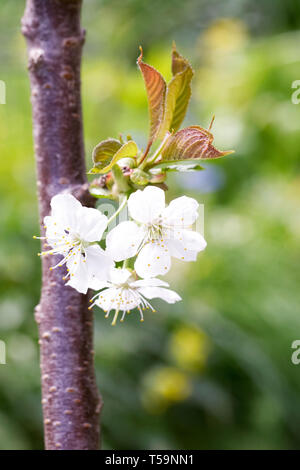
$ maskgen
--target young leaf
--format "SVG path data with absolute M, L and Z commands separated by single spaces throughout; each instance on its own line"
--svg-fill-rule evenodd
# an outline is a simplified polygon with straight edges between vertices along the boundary
M 190 66 L 189 62 L 182 56 L 177 52 L 175 42 L 173 42 L 172 53 L 172 72 L 173 76 L 185 70 L 186 67 Z
M 165 81 L 161 75 L 156 69 L 142 61 L 143 55 L 142 47 L 140 48 L 141 52 L 137 60 L 137 63 L 140 69 L 143 76 L 147 93 L 148 99 L 150 119 L 150 125 L 149 142 L 152 143 L 156 139 L 159 128 L 163 117 L 166 86 Z
M 111 138 L 100 142 L 94 149 L 92 155 L 94 166 L 97 171 L 94 171 L 97 173 L 99 168 L 100 169 L 108 165 L 115 154 L 122 146 L 122 143 L 118 140 Z
M 175 45 L 173 45 L 172 56 L 172 67 L 173 77 L 167 87 L 163 120 L 159 132 L 159 136 L 162 140 L 167 131 L 172 131 L 176 132 L 179 128 L 185 116 L 191 95 L 191 81 L 194 73 L 192 68 L 188 61 L 181 56 L 177 51 Z
M 138 149 L 136 143 L 132 140 L 125 143 L 123 145 L 118 141 L 114 139 L 110 139 L 103 141 L 94 148 L 93 155 L 94 167 L 89 173 L 107 173 L 120 159 L 130 157 L 134 157 L 138 154 Z
M 208 131 L 198 126 L 190 126 L 179 131 L 175 134 L 170 136 L 162 152 L 162 162 L 183 160 L 206 159 L 213 159 L 222 157 L 234 152 L 232 151 L 220 151 L 212 145 L 213 135 Z

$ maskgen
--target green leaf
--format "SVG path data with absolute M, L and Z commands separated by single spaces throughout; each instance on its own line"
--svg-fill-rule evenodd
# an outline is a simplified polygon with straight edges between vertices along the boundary
M 141 53 L 137 60 L 137 63 L 143 76 L 147 93 L 148 99 L 149 110 L 150 118 L 150 124 L 149 141 L 150 145 L 156 138 L 162 121 L 164 110 L 164 104 L 166 88 L 166 84 L 165 81 L 161 75 L 156 69 L 142 61 L 143 56 L 143 52 L 140 46 Z
M 104 141 L 103 141 L 94 148 L 93 154 L 94 168 L 91 169 L 90 174 L 99 173 L 106 173 L 112 169 L 113 165 L 115 165 L 120 159 L 130 157 L 135 157 L 138 152 L 138 148 L 135 142 L 131 140 L 127 142 L 122 145 L 120 142 L 115 139 L 109 139 Z
M 161 172 L 167 172 L 171 171 L 184 172 L 196 171 L 205 170 L 202 166 L 195 162 L 191 162 L 187 160 L 188 161 L 183 161 L 181 162 L 179 161 L 175 163 L 167 162 L 159 164 L 154 167 L 150 170 L 148 171 L 152 174 L 158 174 Z
M 191 81 L 194 73 L 192 68 L 188 61 L 181 56 L 177 51 L 175 45 L 173 45 L 172 56 L 172 67 L 173 77 L 167 87 L 163 120 L 161 124 L 158 137 L 159 136 L 162 140 L 167 131 L 172 131 L 176 132 L 179 128 L 185 116 L 188 106 L 191 94 Z
M 162 162 L 171 161 L 202 159 L 200 160 L 219 158 L 234 152 L 232 151 L 220 151 L 213 146 L 212 143 L 214 136 L 208 131 L 198 126 L 190 126 L 179 131 L 173 135 L 170 136 L 165 145 L 162 151 Z

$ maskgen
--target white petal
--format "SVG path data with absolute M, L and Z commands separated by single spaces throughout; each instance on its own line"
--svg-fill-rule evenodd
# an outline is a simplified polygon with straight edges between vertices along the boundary
M 156 276 L 165 274 L 169 271 L 171 264 L 171 260 L 169 251 L 165 245 L 162 245 L 156 242 L 150 242 L 145 245 L 141 250 L 137 258 L 134 266 L 137 273 L 139 277 L 146 278 L 151 278 Z
M 129 197 L 128 204 L 128 208 L 130 216 L 135 220 L 141 223 L 149 223 L 155 220 L 163 211 L 165 207 L 165 194 L 163 190 L 159 188 L 152 186 L 147 186 L 143 191 L 139 190 L 134 193 Z
M 130 287 L 159 287 L 157 286 L 164 287 L 169 287 L 169 284 L 166 282 L 160 279 L 156 278 L 151 278 L 147 279 L 141 279 L 130 283 Z
M 64 229 L 64 226 L 55 218 L 51 216 L 46 216 L 44 219 L 44 223 L 46 227 L 46 233 L 47 243 L 61 253 L 65 254 L 70 250 L 65 246 L 61 246 L 68 241 L 68 237 Z M 63 247 L 61 250 L 58 249 L 58 245 Z
M 183 196 L 173 200 L 164 211 L 162 216 L 163 218 L 163 224 L 165 225 L 181 227 L 186 227 L 192 225 L 198 217 L 198 211 L 199 203 L 194 199 L 189 197 Z
M 182 230 L 179 239 L 182 243 L 184 247 L 185 247 L 189 250 L 193 250 L 198 252 L 203 250 L 206 248 L 207 244 L 203 236 L 199 233 L 194 231 L 188 230 Z
M 87 270 L 86 263 L 83 262 L 84 258 L 81 253 L 76 252 L 72 253 L 70 251 L 71 255 L 67 262 L 67 266 L 69 270 L 70 275 L 70 279 L 66 284 L 74 288 L 79 292 L 84 294 L 87 292 L 89 283 L 89 278 Z
M 204 250 L 207 244 L 206 242 L 200 233 L 188 230 L 178 230 L 180 231 L 175 231 L 169 235 L 170 238 L 166 241 L 166 245 L 167 245 L 170 251 L 171 256 L 175 257 L 184 261 L 195 261 L 197 257 L 197 252 Z
M 96 299 L 95 303 L 105 311 L 115 310 L 119 309 L 120 310 L 130 310 L 134 308 L 142 302 L 138 293 L 134 293 L 127 289 L 123 289 L 112 287 L 100 293 L 99 297 Z
M 107 226 L 107 217 L 98 210 L 93 208 L 81 207 L 81 210 L 77 214 L 78 221 L 77 222 L 77 230 L 79 235 L 81 239 L 89 242 L 93 242 L 100 241 L 102 237 L 103 233 Z
M 140 227 L 134 222 L 126 221 L 121 223 L 109 232 L 106 238 L 106 249 L 108 254 L 116 261 L 121 261 L 135 256 L 141 243 L 143 239 L 145 234 L 144 230 Z
M 110 269 L 112 268 L 114 264 L 112 260 L 102 248 L 97 244 L 91 245 L 85 248 L 85 254 L 86 256 L 84 261 L 86 265 L 88 274 L 90 278 L 95 277 L 100 281 L 107 280 L 108 278 Z
M 97 305 L 105 311 L 109 311 L 115 307 L 115 302 L 116 296 L 118 292 L 118 289 L 111 287 L 101 292 L 100 296 L 95 300 L 95 304 Z
M 105 281 L 99 280 L 95 277 L 91 277 L 93 278 L 89 278 L 89 283 L 88 287 L 93 290 L 97 291 L 102 289 L 111 287 L 111 285 L 109 282 Z
M 183 299 L 174 291 L 161 287 L 143 287 L 138 289 L 140 293 L 144 296 L 149 299 L 156 298 L 160 298 L 165 301 L 172 304 Z
M 81 203 L 74 197 L 69 194 L 58 194 L 51 199 L 51 206 L 52 210 L 51 215 L 60 223 L 66 228 L 75 229 L 77 224 L 77 213 L 82 207 Z
M 175 240 L 171 240 L 167 242 L 167 245 L 170 251 L 171 256 L 175 258 L 180 259 L 187 262 L 192 261 L 196 261 L 197 257 L 197 252 L 192 250 L 189 250 L 183 247 L 183 246 L 180 241 Z
M 129 269 L 123 268 L 111 268 L 109 276 L 110 282 L 116 285 L 125 284 L 132 275 L 132 273 Z

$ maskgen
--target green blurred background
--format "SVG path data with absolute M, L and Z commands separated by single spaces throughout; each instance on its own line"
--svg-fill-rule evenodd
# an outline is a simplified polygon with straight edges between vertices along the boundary
M 299 245 L 300 231 L 299 202 L 300 105 L 291 104 L 292 82 L 300 78 L 300 4 L 295 0 L 227 0 L 109 0 L 85 0 L 83 11 L 83 25 L 87 30 L 82 73 L 82 86 L 87 166 L 91 167 L 91 150 L 101 139 L 129 133 L 142 145 L 146 142 L 148 123 L 147 106 L 143 83 L 135 64 L 139 44 L 143 45 L 146 60 L 170 78 L 170 51 L 173 38 L 179 51 L 191 60 L 196 73 L 193 83 L 193 96 L 185 124 L 199 124 L 207 128 L 213 114 L 217 116 L 213 129 L 216 145 L 222 149 L 236 149 L 235 155 L 206 165 L 207 171 L 169 178 L 169 198 L 186 194 L 205 204 L 205 234 L 208 246 L 195 263 L 177 263 L 167 277 L 184 300 L 173 307 L 154 301 L 158 314 L 147 314 L 145 324 L 140 324 L 137 314 L 113 328 L 100 310 L 96 311 L 95 343 L 97 378 L 105 404 L 102 416 L 104 449 L 191 449 L 300 448 L 300 367 L 291 363 L 291 343 L 300 337 L 299 287 L 300 267 Z M 7 365 L 0 365 L 0 449 L 39 449 L 43 447 L 37 336 L 32 310 L 39 300 L 40 268 L 37 243 L 31 239 L 38 231 L 29 84 L 26 67 L 26 50 L 19 26 L 25 1 L 0 0 L 0 77 L 7 85 L 7 105 L 0 105 L 0 206 L 1 218 L 0 241 L 0 337 L 7 345 Z

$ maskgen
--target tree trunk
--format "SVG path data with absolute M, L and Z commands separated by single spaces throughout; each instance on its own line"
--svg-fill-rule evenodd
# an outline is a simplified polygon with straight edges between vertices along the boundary
M 43 218 L 50 213 L 50 200 L 56 193 L 69 192 L 73 194 L 86 205 L 92 205 L 87 189 L 84 158 L 80 88 L 80 67 L 82 46 L 84 42 L 84 32 L 80 27 L 81 0 L 27 0 L 26 10 L 22 22 L 22 31 L 27 41 L 33 113 L 33 122 L 41 230 L 43 235 Z M 66 273 L 61 267 L 50 272 L 49 267 L 57 263 L 61 257 L 54 256 L 42 257 L 42 288 L 40 304 L 36 307 L 36 318 L 39 328 L 39 335 L 42 382 L 42 399 L 44 420 L 45 444 L 47 449 L 73 449 L 88 450 L 99 449 L 99 417 L 101 402 L 96 386 L 93 356 L 93 315 L 88 309 L 88 297 L 65 285 L 62 278 Z

